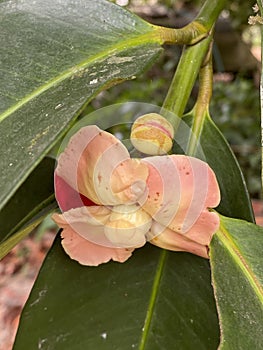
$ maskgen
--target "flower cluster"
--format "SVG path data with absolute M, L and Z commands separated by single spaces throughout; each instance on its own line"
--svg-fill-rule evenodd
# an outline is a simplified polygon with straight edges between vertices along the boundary
M 168 139 L 173 137 L 170 126 L 155 115 L 148 115 L 146 119 L 137 120 L 132 128 L 131 139 L 134 146 L 151 154 L 164 154 L 137 159 L 132 159 L 127 149 L 116 137 L 109 133 L 101 130 L 95 125 L 87 126 L 79 130 L 70 140 L 64 151 L 59 157 L 55 173 L 55 192 L 62 214 L 54 214 L 53 219 L 62 229 L 62 244 L 67 254 L 73 259 L 84 265 L 96 266 L 111 260 L 123 262 L 130 257 L 134 249 L 141 247 L 148 241 L 156 246 L 175 251 L 186 251 L 208 258 L 208 246 L 219 225 L 219 216 L 209 209 L 219 205 L 220 195 L 218 184 L 213 171 L 206 163 L 196 158 L 180 155 L 164 155 L 173 145 Z

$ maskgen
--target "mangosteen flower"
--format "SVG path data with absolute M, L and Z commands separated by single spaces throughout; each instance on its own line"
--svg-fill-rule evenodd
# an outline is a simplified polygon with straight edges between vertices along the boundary
M 58 159 L 55 175 L 55 194 L 62 213 L 53 215 L 54 221 L 63 229 L 61 234 L 63 247 L 67 254 L 73 259 L 84 265 L 95 266 L 112 260 L 120 262 L 124 262 L 131 256 L 134 249 L 141 247 L 148 241 L 157 246 L 174 251 L 186 251 L 208 258 L 208 247 L 213 235 L 219 227 L 219 215 L 210 209 L 218 206 L 220 199 L 220 194 L 218 184 L 214 172 L 206 163 L 196 158 L 183 155 L 166 155 L 146 157 L 141 159 L 133 159 L 126 148 L 116 137 L 109 133 L 101 130 L 95 124 L 80 129 L 70 140 L 67 146 Z

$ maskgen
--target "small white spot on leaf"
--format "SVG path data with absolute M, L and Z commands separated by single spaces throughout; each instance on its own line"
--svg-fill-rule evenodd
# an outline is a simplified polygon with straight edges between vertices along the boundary
M 63 106 L 62 103 L 59 103 L 59 104 L 55 106 L 55 110 L 58 110 L 59 109 Z
M 117 64 L 129 62 L 133 61 L 134 57 L 133 56 L 131 57 L 121 57 L 113 56 L 111 57 L 107 60 L 108 65 L 109 64 Z
M 48 339 L 39 339 L 38 344 L 38 349 L 44 349 L 45 343 L 47 346 L 47 343 Z
M 89 84 L 92 85 L 97 83 L 98 81 L 98 79 L 96 78 L 92 80 L 91 80 Z

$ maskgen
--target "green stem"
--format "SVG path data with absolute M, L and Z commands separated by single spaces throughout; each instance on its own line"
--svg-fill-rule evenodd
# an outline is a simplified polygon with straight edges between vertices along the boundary
M 182 55 L 175 74 L 162 107 L 161 114 L 166 116 L 167 111 L 174 113 L 166 117 L 170 120 L 176 131 L 179 123 L 179 118 L 183 115 L 187 102 L 189 98 L 195 81 L 199 72 L 199 70 L 212 38 L 210 34 L 208 37 L 197 44 L 193 46 L 189 46 L 185 48 Z
M 260 88 L 260 92 L 261 118 L 261 161 L 261 174 L 262 188 L 263 186 L 263 25 L 261 25 L 261 73 Z M 258 0 L 257 3 L 260 10 L 260 14 L 262 18 L 263 15 L 263 2 L 262 0 Z
M 195 41 L 194 45 L 185 47 L 170 87 L 164 102 L 160 113 L 169 119 L 173 126 L 176 132 L 192 90 L 193 86 L 206 53 L 210 44 L 212 38 L 211 31 L 215 22 L 226 3 L 226 0 L 206 0 L 198 15 L 195 20 L 187 26 L 180 30 L 187 32 L 186 29 L 188 29 L 190 33 L 192 29 L 192 42 Z M 197 42 L 198 37 L 197 33 L 199 29 L 199 41 Z M 206 38 L 203 37 L 206 32 Z
M 155 26 L 156 33 L 159 38 L 159 41 L 164 44 L 188 45 L 191 45 L 196 43 L 207 37 L 208 33 L 207 29 L 200 23 L 194 21 L 182 28 L 178 28 L 176 29 L 158 26 Z
M 211 98 L 212 94 L 213 82 L 212 54 L 212 47 L 210 44 L 210 48 L 203 66 L 201 67 L 199 75 L 199 90 L 197 100 L 195 105 L 192 111 L 194 118 L 190 137 L 188 145 L 187 154 L 194 156 L 196 153 L 198 145 L 204 122 L 206 117 L 209 112 L 209 105 Z
M 227 0 L 206 0 L 198 15 L 196 19 L 199 23 L 204 25 L 205 29 L 206 27 L 209 32 L 211 30 L 217 19 L 220 13 L 224 8 L 227 2 Z
M 261 16 L 263 16 L 263 1 L 261 0 L 257 0 L 257 3 L 260 10 Z
M 226 4 L 226 0 L 206 0 L 204 4 L 196 18 L 190 23 L 184 27 L 178 29 L 174 29 L 158 26 L 156 26 L 156 30 L 160 38 L 160 41 L 166 44 L 173 44 L 192 45 L 198 42 L 207 37 L 216 20 Z

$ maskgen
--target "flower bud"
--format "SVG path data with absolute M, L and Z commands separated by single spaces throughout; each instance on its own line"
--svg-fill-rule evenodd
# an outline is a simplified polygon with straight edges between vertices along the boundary
M 150 113 L 142 116 L 136 119 L 133 125 L 131 130 L 131 134 L 130 138 L 133 145 L 137 150 L 143 153 L 150 155 L 160 155 L 167 154 L 171 150 L 172 146 L 173 139 L 174 133 L 173 127 L 165 118 L 158 114 L 154 113 Z

